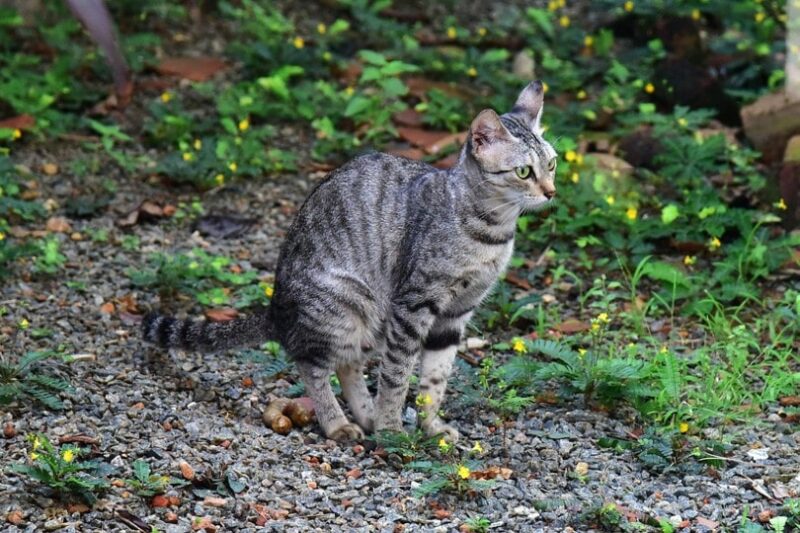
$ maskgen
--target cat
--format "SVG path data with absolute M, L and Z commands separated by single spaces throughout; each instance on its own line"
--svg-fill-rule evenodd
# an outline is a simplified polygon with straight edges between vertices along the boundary
M 464 327 L 505 268 L 512 254 L 517 218 L 523 213 L 547 205 L 555 195 L 556 150 L 542 137 L 543 84 L 535 80 L 522 91 L 511 111 L 501 116 L 487 108 L 473 120 L 457 163 L 448 170 L 440 170 L 422 162 L 380 153 L 359 156 L 334 171 L 312 191 L 298 213 L 281 248 L 277 267 L 274 296 L 269 306 L 242 318 L 220 323 L 180 320 L 155 314 L 145 316 L 142 326 L 144 340 L 163 346 L 213 352 L 277 339 L 292 357 L 308 394 L 313 400 L 319 424 L 327 437 L 340 441 L 363 438 L 366 431 L 402 430 L 402 414 L 412 371 L 420 361 L 421 426 L 428 435 L 442 434 L 450 443 L 458 440 L 459 432 L 440 418 L 439 410 Z M 378 356 L 377 391 L 374 400 L 364 380 L 364 364 L 370 356 Z M 330 377 L 335 371 L 355 422 L 348 421 L 331 388 Z

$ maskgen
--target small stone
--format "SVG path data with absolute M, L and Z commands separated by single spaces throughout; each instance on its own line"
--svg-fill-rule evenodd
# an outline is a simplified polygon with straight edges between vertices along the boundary
M 50 176 L 54 175 L 59 172 L 59 168 L 56 164 L 52 163 L 46 163 L 42 165 L 42 170 L 45 174 Z
M 676 528 L 680 526 L 683 521 L 683 518 L 679 515 L 674 515 L 669 518 L 669 522 Z
M 3 434 L 4 438 L 9 439 L 14 438 L 16 435 L 16 430 L 14 425 L 13 422 L 8 422 L 4 425 L 3 430 Z
M 7 514 L 6 519 L 7 522 L 13 525 L 17 525 L 21 524 L 24 520 L 24 516 L 21 511 L 17 510 L 12 510 Z
M 175 513 L 171 511 L 170 511 L 165 514 L 164 519 L 166 522 L 171 523 L 177 523 L 178 519 L 178 515 Z
M 183 460 L 179 461 L 179 466 L 182 475 L 184 479 L 189 480 L 193 480 L 195 476 L 195 472 L 191 465 L 187 462 Z
M 214 507 L 225 507 L 227 504 L 227 499 L 218 497 L 208 496 L 203 500 L 203 504 Z
M 584 476 L 588 475 L 589 467 L 588 463 L 584 462 L 580 462 L 578 463 L 577 463 L 574 470 L 577 475 L 580 476 Z
M 64 217 L 52 217 L 47 220 L 46 224 L 46 228 L 49 232 L 58 233 L 67 233 L 71 231 L 71 227 L 69 221 Z

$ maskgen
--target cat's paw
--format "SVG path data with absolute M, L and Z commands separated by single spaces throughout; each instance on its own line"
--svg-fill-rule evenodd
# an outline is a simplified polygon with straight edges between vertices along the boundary
M 364 439 L 365 435 L 363 430 L 357 424 L 348 422 L 329 433 L 328 437 L 339 442 L 356 441 Z
M 454 427 L 439 420 L 433 423 L 423 425 L 423 429 L 428 436 L 442 435 L 442 438 L 447 442 L 451 444 L 456 443 L 460 437 L 459 431 Z

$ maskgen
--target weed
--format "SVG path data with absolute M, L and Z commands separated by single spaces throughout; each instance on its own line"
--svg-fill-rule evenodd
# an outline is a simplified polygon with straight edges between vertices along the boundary
M 30 400 L 38 402 L 50 409 L 57 410 L 64 406 L 58 396 L 60 393 L 71 392 L 72 388 L 68 382 L 44 370 L 38 363 L 55 357 L 53 352 L 28 352 L 14 364 L 6 360 L 5 356 L 0 355 L 0 405 L 5 405 L 26 400 Z
M 148 463 L 140 459 L 133 462 L 132 467 L 134 477 L 123 481 L 138 495 L 144 497 L 151 497 L 158 494 L 163 494 L 171 487 L 187 486 L 188 482 L 171 476 L 159 475 L 152 473 Z

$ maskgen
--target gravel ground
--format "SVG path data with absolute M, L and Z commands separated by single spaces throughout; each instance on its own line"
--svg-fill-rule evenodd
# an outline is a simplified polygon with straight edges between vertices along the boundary
M 96 360 L 72 364 L 67 371 L 76 390 L 60 413 L 27 406 L 0 413 L 0 422 L 14 424 L 16 436 L 1 440 L 0 521 L 3 531 L 132 531 L 118 516 L 123 509 L 165 532 L 189 531 L 195 517 L 208 517 L 218 531 L 455 531 L 468 517 L 486 516 L 497 531 L 587 531 L 593 526 L 581 514 L 606 503 L 615 503 L 625 513 L 669 519 L 683 531 L 703 531 L 703 518 L 728 529 L 737 523 L 746 507 L 754 512 L 777 507 L 770 497 L 800 494 L 800 469 L 796 454 L 800 441 L 796 426 L 780 423 L 775 413 L 765 413 L 756 425 L 708 430 L 710 438 L 723 436 L 734 444 L 727 469 L 652 474 L 629 452 L 619 453 L 597 446 L 599 436 L 623 436 L 634 427 L 627 421 L 584 409 L 578 404 L 536 405 L 518 417 L 507 431 L 505 455 L 501 431 L 494 432 L 492 416 L 469 409 L 457 410 L 451 397 L 449 414 L 461 430 L 466 447 L 479 440 L 485 449 L 485 464 L 511 468 L 510 480 L 499 479 L 493 492 L 469 498 L 441 495 L 426 499 L 413 498 L 412 491 L 426 476 L 397 468 L 398 458 L 325 440 L 314 425 L 281 437 L 264 426 L 259 414 L 271 397 L 287 384 L 260 377 L 258 365 L 235 356 L 160 353 L 139 343 L 136 325 L 128 317 L 100 312 L 102 304 L 133 296 L 142 308 L 160 306 L 156 293 L 131 288 L 125 269 L 144 264 L 148 253 L 185 251 L 197 246 L 236 258 L 241 266 L 267 275 L 274 267 L 280 240 L 302 198 L 320 175 L 303 173 L 266 181 L 238 184 L 203 197 L 208 213 L 236 212 L 260 219 L 254 228 L 238 239 L 218 240 L 193 235 L 188 220 L 138 224 L 128 231 L 140 238 L 139 250 L 126 251 L 117 244 L 126 232 L 114 225 L 124 212 L 144 199 L 189 200 L 192 196 L 123 176 L 105 175 L 119 181 L 119 189 L 110 209 L 96 218 L 69 220 L 73 230 L 82 236 L 59 235 L 68 262 L 62 276 L 46 279 L 12 277 L 2 288 L 2 343 L 7 354 L 66 345 L 71 352 L 95 354 Z M 51 438 L 82 433 L 99 439 L 97 459 L 116 468 L 113 478 L 131 477 L 130 465 L 136 458 L 145 458 L 156 472 L 180 476 L 179 461 L 187 461 L 201 477 L 233 474 L 247 488 L 211 505 L 187 489 L 174 489 L 181 503 L 175 508 L 151 508 L 146 500 L 115 486 L 90 510 L 65 506 L 8 469 L 9 465 L 27 460 L 26 433 L 40 430 Z M 57 174 L 45 179 L 41 199 L 54 198 L 59 205 L 76 192 L 96 185 Z M 62 155 L 32 151 L 21 158 L 32 169 L 68 156 L 69 146 Z M 34 340 L 13 326 L 26 317 L 33 328 L 48 327 L 54 331 L 50 338 Z M 109 242 L 92 242 L 87 235 L 100 228 L 109 229 Z M 20 511 L 24 520 L 19 526 L 4 522 L 11 511 Z M 756 459 L 747 453 L 756 446 L 768 449 L 767 459 Z M 85 293 L 68 287 L 62 280 L 86 281 Z M 572 474 L 580 461 L 589 465 L 585 477 Z M 255 379 L 254 387 L 243 386 L 246 376 Z M 563 499 L 561 506 L 541 504 Z M 181 310 L 198 312 L 186 303 Z

